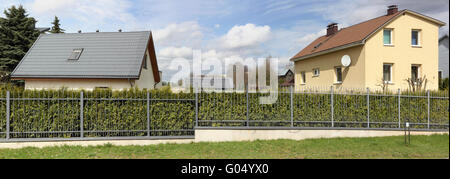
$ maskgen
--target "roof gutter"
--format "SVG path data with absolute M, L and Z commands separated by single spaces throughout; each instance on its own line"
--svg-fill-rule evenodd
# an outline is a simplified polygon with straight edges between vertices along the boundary
M 331 49 L 325 50 L 308 55 L 293 59 L 289 60 L 294 62 L 317 56 L 333 52 L 345 49 L 362 45 L 365 43 L 363 39 L 362 41 L 359 41 L 355 42 L 340 46 L 336 47 Z
M 22 75 L 15 75 L 10 77 L 13 79 L 23 79 L 27 78 L 40 79 L 137 79 L 140 77 L 132 76 L 46 76 Z

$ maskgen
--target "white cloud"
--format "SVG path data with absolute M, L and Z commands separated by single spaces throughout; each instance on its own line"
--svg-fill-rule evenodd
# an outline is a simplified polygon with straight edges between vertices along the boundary
M 296 41 L 300 44 L 302 44 L 302 46 L 306 46 L 307 45 L 319 37 L 325 35 L 326 33 L 326 29 L 324 29 L 316 33 L 306 34 L 308 35 L 303 36 Z
M 202 29 L 199 24 L 195 21 L 189 21 L 187 22 L 170 24 L 165 27 L 161 29 L 154 30 L 153 33 L 154 39 L 156 44 L 164 46 L 173 45 L 173 46 L 178 45 L 190 46 L 193 48 L 197 48 L 201 45 L 203 36 Z
M 53 20 L 54 16 L 58 16 L 61 20 L 64 28 L 64 25 L 72 24 L 65 29 L 72 32 L 79 29 L 86 31 L 94 31 L 95 29 L 106 30 L 113 28 L 116 30 L 120 28 L 127 29 L 133 29 L 137 24 L 136 20 L 129 10 L 132 6 L 132 3 L 127 0 L 66 0 L 63 1 L 59 0 L 35 0 L 25 3 L 24 6 L 30 11 L 32 16 L 38 17 L 38 24 L 42 26 L 43 24 L 47 25 Z
M 247 25 L 235 26 L 228 31 L 228 33 L 221 37 L 220 40 L 224 48 L 231 49 L 246 47 L 252 47 L 257 46 L 265 42 L 270 38 L 271 33 L 271 29 L 268 25 L 262 26 L 257 26 L 253 24 L 245 24 Z
M 158 55 L 162 57 L 169 58 L 192 58 L 192 48 L 186 47 L 178 47 L 180 48 L 174 47 L 168 47 L 159 51 Z

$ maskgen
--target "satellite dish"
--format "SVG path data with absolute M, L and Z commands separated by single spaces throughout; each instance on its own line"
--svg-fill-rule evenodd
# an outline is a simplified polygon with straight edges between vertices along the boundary
M 350 56 L 349 55 L 345 55 L 341 58 L 341 62 L 342 66 L 346 67 L 350 66 L 351 62 Z

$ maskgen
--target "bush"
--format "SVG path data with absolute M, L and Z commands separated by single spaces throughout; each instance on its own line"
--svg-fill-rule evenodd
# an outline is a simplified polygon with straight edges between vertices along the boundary
M 440 79 L 439 82 L 439 89 L 442 90 L 448 90 L 449 88 L 449 78 L 443 78 L 445 79 Z
M 147 136 L 147 91 L 150 99 L 149 107 L 151 136 L 184 135 L 193 135 L 192 130 L 195 124 L 195 94 L 189 93 L 174 94 L 168 88 L 163 90 L 153 90 L 149 91 L 133 89 L 121 91 L 115 91 L 98 89 L 93 91 L 83 91 L 84 96 L 83 119 L 84 135 L 90 137 L 119 136 Z M 71 91 L 66 89 L 41 91 L 19 89 L 10 86 L 7 90 L 11 91 L 10 120 L 11 137 L 17 138 L 58 137 L 80 137 L 80 91 Z M 199 97 L 199 126 L 246 126 L 247 114 L 247 97 L 245 93 L 201 93 Z M 293 93 L 293 121 L 295 127 L 331 127 L 331 94 Z M 290 93 L 280 92 L 276 104 L 259 104 L 259 98 L 268 94 L 249 93 L 248 100 L 250 126 L 282 126 L 287 127 L 291 126 Z M 367 95 L 356 94 L 334 94 L 333 98 L 334 106 L 334 127 L 367 128 Z M 370 128 L 397 128 L 399 123 L 398 114 L 398 95 L 394 94 L 370 95 Z M 426 128 L 428 120 L 428 100 L 424 92 L 409 93 L 404 91 L 401 100 L 400 116 L 402 125 L 406 120 L 414 124 L 412 128 Z M 430 102 L 431 117 L 432 128 L 448 128 L 449 116 L 449 103 L 448 98 L 436 97 L 449 92 L 445 92 L 432 92 Z M 5 137 L 6 125 L 6 89 L 0 89 L 0 133 L 0 137 Z

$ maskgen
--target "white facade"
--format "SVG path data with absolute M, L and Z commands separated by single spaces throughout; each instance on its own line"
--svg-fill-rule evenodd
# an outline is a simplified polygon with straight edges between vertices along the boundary
M 446 36 L 441 37 L 439 41 L 439 70 L 442 74 L 442 78 L 448 78 L 449 76 L 449 39 L 448 35 L 444 35 Z

